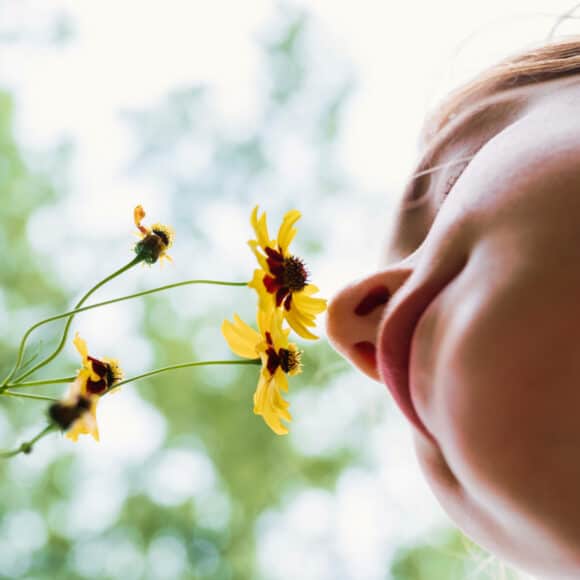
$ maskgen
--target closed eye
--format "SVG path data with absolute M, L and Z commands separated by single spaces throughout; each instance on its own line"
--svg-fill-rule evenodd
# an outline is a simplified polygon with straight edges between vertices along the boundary
M 447 195 L 475 155 L 475 154 L 442 164 L 433 166 L 418 172 L 411 176 L 406 192 L 403 198 L 404 200 L 403 204 L 404 208 L 410 209 L 422 201 L 425 194 L 429 189 L 431 175 L 437 172 L 451 167 L 455 169 L 452 175 L 450 175 L 446 183 L 444 197 Z
M 471 160 L 465 161 L 461 163 L 453 173 L 447 178 L 443 194 L 443 197 L 446 197 L 454 186 L 457 181 L 461 176 L 469 164 Z

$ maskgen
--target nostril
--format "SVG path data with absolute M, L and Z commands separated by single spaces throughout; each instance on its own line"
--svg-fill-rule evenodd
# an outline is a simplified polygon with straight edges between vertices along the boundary
M 372 367 L 376 367 L 376 348 L 374 344 L 368 341 L 361 341 L 354 344 L 354 347 L 356 351 L 358 356 L 362 358 L 366 364 Z
M 359 316 L 364 316 L 370 313 L 378 307 L 387 303 L 391 296 L 390 291 L 384 286 L 378 286 L 369 291 L 363 299 L 359 303 L 354 310 L 355 314 Z

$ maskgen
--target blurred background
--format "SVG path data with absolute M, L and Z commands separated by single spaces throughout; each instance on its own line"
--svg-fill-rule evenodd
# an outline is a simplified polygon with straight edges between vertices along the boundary
M 136 268 L 98 293 L 99 300 L 193 277 L 245 281 L 255 267 L 248 246 L 250 208 L 259 203 L 275 228 L 288 208 L 304 213 L 293 250 L 307 259 L 314 281 L 328 298 L 343 284 L 376 268 L 390 216 L 415 160 L 418 132 L 425 114 L 451 88 L 504 55 L 543 39 L 571 2 L 522 0 L 477 2 L 277 1 L 0 0 L 0 374 L 10 369 L 23 330 L 36 320 L 67 309 L 86 289 L 130 259 L 133 241 L 132 208 L 141 202 L 148 213 L 146 224 L 158 221 L 175 226 L 174 265 Z M 294 418 L 289 436 L 277 438 L 251 410 L 256 370 L 219 367 L 183 370 L 128 385 L 99 405 L 100 444 L 85 436 L 77 445 L 55 434 L 43 440 L 31 454 L 0 463 L 0 578 L 12 579 L 412 580 L 516 578 L 460 534 L 447 518 L 424 483 L 414 457 L 410 430 L 381 386 L 355 372 L 331 350 L 324 340 L 304 345 L 304 374 L 293 379 L 288 397 Z M 79 315 L 71 328 L 87 339 L 92 355 L 119 358 L 127 375 L 183 361 L 230 357 L 218 327 L 235 312 L 252 321 L 256 301 L 251 291 L 236 288 L 188 287 Z M 43 427 L 45 403 L 6 399 L 0 404 L 0 447 L 10 449 Z M 79 360 L 69 340 L 65 353 L 34 378 L 74 375 Z M 49 353 L 61 326 L 55 323 L 34 335 L 28 355 Z M 36 387 L 32 392 L 60 396 L 64 387 Z M 578 32 L 580 25 L 572 17 L 557 32 Z

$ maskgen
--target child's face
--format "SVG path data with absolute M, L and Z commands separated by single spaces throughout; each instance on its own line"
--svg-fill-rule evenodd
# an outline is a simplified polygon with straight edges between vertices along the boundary
M 415 180 L 407 193 L 413 204 L 403 201 L 386 248 L 386 268 L 343 289 L 330 303 L 327 333 L 337 349 L 369 376 L 385 383 L 414 428 L 414 442 L 420 464 L 435 495 L 460 528 L 483 547 L 530 572 L 560 578 L 580 578 L 580 115 L 580 80 L 578 76 L 495 95 L 453 121 L 429 167 L 475 155 L 444 200 L 445 189 L 464 167 L 460 164 L 436 171 L 428 180 Z

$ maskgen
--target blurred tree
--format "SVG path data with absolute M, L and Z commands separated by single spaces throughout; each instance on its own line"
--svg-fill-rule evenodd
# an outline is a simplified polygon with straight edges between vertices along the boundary
M 0 373 L 5 374 L 13 363 L 17 343 L 26 324 L 35 313 L 46 312 L 52 307 L 64 307 L 65 301 L 63 292 L 45 264 L 34 251 L 29 240 L 28 231 L 30 217 L 41 207 L 54 201 L 57 194 L 47 175 L 37 170 L 31 170 L 24 161 L 13 135 L 13 104 L 11 98 L 5 93 L 0 92 L 0 195 L 1 211 L 0 246 L 3 250 L 0 274 Z M 58 154 L 46 169 L 50 172 L 57 160 Z M 38 354 L 34 347 L 29 349 L 28 356 Z
M 343 469 L 359 461 L 364 440 L 343 440 L 327 452 L 305 455 L 287 438 L 275 436 L 252 411 L 252 395 L 257 379 L 256 368 L 237 371 L 202 369 L 159 376 L 134 388 L 164 416 L 168 432 L 162 448 L 137 461 L 109 465 L 106 474 L 90 469 L 90 461 L 67 455 L 51 458 L 35 471 L 33 457 L 0 464 L 0 574 L 0 579 L 53 580 L 99 579 L 252 580 L 261 577 L 256 562 L 258 518 L 272 508 L 283 507 L 286 499 L 310 487 L 332 489 Z M 340 195 L 350 179 L 340 168 L 335 149 L 344 111 L 354 85 L 349 67 L 316 67 L 309 61 L 309 17 L 282 5 L 272 32 L 262 42 L 265 84 L 259 114 L 242 130 L 229 122 L 214 105 L 210 86 L 177 87 L 153 109 L 123 112 L 134 131 L 138 148 L 130 172 L 153 179 L 170 198 L 176 229 L 187 233 L 178 243 L 188 249 L 194 267 L 199 256 L 218 271 L 247 276 L 231 256 L 212 254 L 204 210 L 216 202 L 248 212 L 252 201 L 276 196 L 276 212 L 293 207 L 313 210 L 322 198 Z M 54 183 L 62 183 L 63 163 L 72 150 L 65 145 L 41 171 L 25 163 L 12 129 L 12 101 L 0 93 L 0 248 L 4 249 L 0 271 L 0 371 L 8 370 L 20 332 L 35 315 L 63 309 L 69 301 L 32 246 L 27 233 L 33 213 L 56 198 Z M 212 342 L 221 341 L 216 322 L 239 308 L 251 312 L 253 297 L 225 294 L 218 306 L 198 290 L 188 302 L 168 295 L 147 298 L 142 328 L 159 366 L 204 357 Z M 442 551 L 420 546 L 401 553 L 391 571 L 395 580 L 462 579 L 457 563 L 464 548 L 454 534 Z M 328 345 L 322 342 L 306 347 L 304 373 L 292 381 L 292 393 L 323 391 L 345 367 Z M 22 426 L 38 420 L 38 408 L 2 400 L 0 420 L 8 416 L 15 429 L 5 431 L 4 447 L 12 446 Z M 301 229 L 301 243 L 311 256 L 324 249 L 314 226 Z M 73 29 L 62 15 L 53 22 L 52 40 L 67 41 Z M 174 497 L 162 485 L 164 476 L 177 479 Z M 0 28 L 0 38 L 14 42 L 18 31 Z M 190 482 L 192 457 L 200 463 L 195 482 Z M 213 477 L 203 490 L 196 490 L 210 473 Z M 107 501 L 118 502 L 107 516 Z

